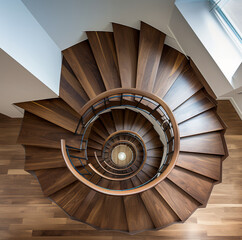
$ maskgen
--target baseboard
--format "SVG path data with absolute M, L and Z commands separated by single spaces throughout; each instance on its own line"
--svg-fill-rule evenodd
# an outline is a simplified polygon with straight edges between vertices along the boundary
M 233 98 L 234 97 L 220 97 L 216 99 L 219 100 L 229 100 L 235 109 L 239 116 L 242 121 L 242 113 L 240 109 L 237 104 Z

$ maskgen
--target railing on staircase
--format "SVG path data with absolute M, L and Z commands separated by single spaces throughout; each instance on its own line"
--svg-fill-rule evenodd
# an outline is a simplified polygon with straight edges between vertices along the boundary
M 159 183 L 170 173 L 176 162 L 179 153 L 180 143 L 180 139 L 178 127 L 175 119 L 170 109 L 163 100 L 156 96 L 147 92 L 136 89 L 125 89 L 121 88 L 119 89 L 109 90 L 99 95 L 95 98 L 89 101 L 83 108 L 80 114 L 82 116 L 76 129 L 78 133 L 81 127 L 82 139 L 83 143 L 87 137 L 87 131 L 100 114 L 104 113 L 109 110 L 117 108 L 127 108 L 136 109 L 151 117 L 156 121 L 166 138 L 167 148 L 165 159 L 154 176 L 146 182 L 140 185 L 130 189 L 120 190 L 114 190 L 101 187 L 91 182 L 82 174 L 76 168 L 71 161 L 71 157 L 68 153 L 68 149 L 64 139 L 61 140 L 61 146 L 63 157 L 68 168 L 77 179 L 89 187 L 99 192 L 110 195 L 123 196 L 136 194 L 147 190 L 153 187 Z M 131 175 L 119 178 L 108 177 L 100 173 L 90 162 L 88 165 L 92 172 L 104 178 L 115 181 L 119 181 L 126 180 L 136 175 L 142 168 L 144 165 L 145 161 L 144 159 L 138 170 L 133 173 L 129 172 Z M 145 159 L 147 154 L 145 148 L 144 153 Z M 105 158 L 101 160 L 105 163 Z M 91 171 L 87 170 L 89 175 Z M 106 149 L 104 145 L 102 149 Z M 97 161 L 101 161 L 96 157 Z M 113 134 L 108 137 L 111 138 Z M 86 159 L 88 163 L 87 154 Z

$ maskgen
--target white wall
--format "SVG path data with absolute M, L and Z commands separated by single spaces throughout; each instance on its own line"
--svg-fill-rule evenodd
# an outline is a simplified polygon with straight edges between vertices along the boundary
M 231 85 L 219 69 L 217 65 L 204 46 L 203 46 L 198 38 L 186 21 L 177 8 L 174 8 L 172 16 L 170 23 L 170 27 L 175 36 L 179 43 L 182 47 L 186 54 L 191 57 L 198 68 L 216 95 L 216 96 L 220 96 L 228 92 L 233 90 Z
M 59 89 L 60 73 L 62 57 L 60 49 L 45 31 L 20 0 L 4 0 L 0 2 L 0 48 L 4 50 L 8 54 L 48 87 L 57 94 L 59 93 Z M 0 101 L 2 101 L 1 97 Z
M 58 96 L 48 88 L 40 81 L 23 67 L 16 61 L 12 58 L 5 52 L 0 48 L 0 112 L 10 117 L 22 117 L 22 113 L 15 107 L 11 104 L 18 102 L 35 100 L 49 98 L 53 98 Z

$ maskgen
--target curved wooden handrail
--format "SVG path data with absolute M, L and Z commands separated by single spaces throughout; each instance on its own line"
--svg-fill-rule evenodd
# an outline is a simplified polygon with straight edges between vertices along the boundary
M 98 164 L 102 169 L 110 174 L 119 176 L 123 176 L 128 175 L 134 172 L 134 170 L 130 172 L 126 173 L 121 173 L 123 174 L 119 173 L 114 173 L 104 168 L 101 164 L 97 156 L 96 152 L 94 152 L 94 156 Z M 120 179 L 122 180 L 121 177 Z
M 141 136 L 137 133 L 133 131 L 129 130 L 120 130 L 115 132 L 114 132 L 107 137 L 104 142 L 102 146 L 102 152 L 103 150 L 105 145 L 109 140 L 111 138 L 116 135 L 128 133 L 128 134 L 135 135 L 142 143 L 145 148 L 145 144 Z
M 125 190 L 112 190 L 103 188 L 96 185 L 92 183 L 79 174 L 71 164 L 67 154 L 66 149 L 65 140 L 61 139 L 61 148 L 63 156 L 67 166 L 74 176 L 80 181 L 87 186 L 98 192 L 109 195 L 116 196 L 124 196 L 137 194 L 145 191 L 154 187 L 166 178 L 173 168 L 177 160 L 179 154 L 180 146 L 180 136 L 178 126 L 176 121 L 170 109 L 164 101 L 158 97 L 150 93 L 133 88 L 127 89 L 121 88 L 110 90 L 100 94 L 96 97 L 85 104 L 80 113 L 81 116 L 93 105 L 100 100 L 112 95 L 126 93 L 130 93 L 136 95 L 140 95 L 149 98 L 154 101 L 161 105 L 168 115 L 170 120 L 173 127 L 174 137 L 174 151 L 170 163 L 161 175 L 145 185 L 133 189 Z

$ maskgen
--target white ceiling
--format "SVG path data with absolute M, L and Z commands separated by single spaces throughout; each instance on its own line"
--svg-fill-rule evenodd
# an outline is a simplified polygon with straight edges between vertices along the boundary
M 178 46 L 172 37 L 168 27 L 174 4 L 174 0 L 40 0 L 21 0 L 40 24 L 60 48 L 62 50 L 67 48 L 85 39 L 86 39 L 85 31 L 87 30 L 112 31 L 111 22 L 115 22 L 139 29 L 140 21 L 141 20 L 157 28 L 165 33 L 169 36 L 166 41 L 166 43 L 180 50 Z

